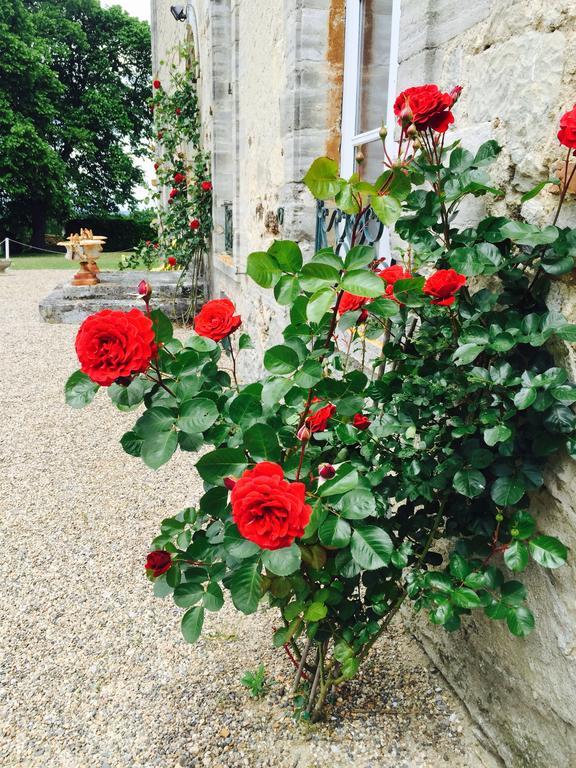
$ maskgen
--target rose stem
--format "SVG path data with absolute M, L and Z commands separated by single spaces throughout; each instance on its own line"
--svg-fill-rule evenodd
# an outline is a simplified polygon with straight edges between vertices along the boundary
M 239 392 L 239 387 L 237 378 L 236 363 L 236 359 L 233 348 L 232 340 L 230 338 L 230 354 L 232 362 L 232 372 L 233 378 L 235 385 L 236 391 Z
M 316 669 L 309 697 L 308 704 L 306 710 L 307 714 L 311 712 L 316 693 L 320 679 L 320 675 L 322 667 L 323 662 L 322 657 L 322 647 L 320 643 L 318 648 Z
M 306 660 L 312 641 L 310 638 L 308 638 L 304 647 L 298 668 L 294 680 L 292 689 L 292 693 L 295 694 L 297 690 L 299 683 L 303 673 Z

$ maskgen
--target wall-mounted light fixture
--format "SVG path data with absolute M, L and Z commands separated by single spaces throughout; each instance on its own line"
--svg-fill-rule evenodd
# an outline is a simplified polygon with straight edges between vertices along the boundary
M 170 8 L 171 13 L 176 21 L 187 21 L 187 11 L 186 6 L 180 5 L 172 5 Z

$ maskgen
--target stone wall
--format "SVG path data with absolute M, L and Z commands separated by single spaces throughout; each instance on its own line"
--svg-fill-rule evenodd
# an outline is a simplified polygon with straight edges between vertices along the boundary
M 558 161 L 565 156 L 556 139 L 558 116 L 576 101 L 576 2 L 572 0 L 477 0 L 472 4 L 446 0 L 411 0 L 402 4 L 399 89 L 419 82 L 436 82 L 448 89 L 459 83 L 465 87 L 456 109 L 456 123 L 463 142 L 473 148 L 488 138 L 495 138 L 504 148 L 495 170 L 495 179 L 506 191 L 506 200 L 492 206 L 493 212 L 518 211 L 519 194 L 555 173 Z M 576 764 L 576 563 L 573 556 L 569 565 L 552 573 L 536 566 L 528 570 L 525 578 L 537 624 L 535 632 L 523 641 L 510 636 L 505 626 L 479 618 L 466 622 L 466 628 L 455 634 L 445 634 L 420 619 L 413 625 L 429 654 L 458 692 L 508 768 L 559 768 Z M 566 457 L 547 472 L 545 487 L 533 498 L 533 509 L 539 513 L 539 524 L 543 531 L 558 536 L 576 551 L 576 464 Z M 553 286 L 550 304 L 576 322 L 576 287 L 565 277 Z M 533 223 L 546 224 L 559 198 L 548 190 L 522 206 L 522 213 Z M 576 380 L 576 355 L 565 347 L 556 350 Z M 570 201 L 559 223 L 576 224 L 576 208 Z

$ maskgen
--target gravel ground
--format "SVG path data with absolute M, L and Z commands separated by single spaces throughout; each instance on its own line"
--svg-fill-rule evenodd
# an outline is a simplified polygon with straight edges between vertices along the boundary
M 40 323 L 37 302 L 65 275 L 52 271 L 27 271 L 0 276 L 0 324 L 3 352 L 0 364 L 0 518 L 2 547 L 0 559 L 0 607 L 4 627 L 0 637 L 0 765 L 9 768 L 190 768 L 230 766 L 308 768 L 330 764 L 331 768 L 434 768 L 493 768 L 496 764 L 477 744 L 464 710 L 414 640 L 399 626 L 378 646 L 361 677 L 342 690 L 326 724 L 312 726 L 295 722 L 283 692 L 292 674 L 285 656 L 271 649 L 273 614 L 264 610 L 246 619 L 229 608 L 208 616 L 203 637 L 194 647 L 183 643 L 178 626 L 180 611 L 169 602 L 154 598 L 143 571 L 144 556 L 161 519 L 194 502 L 200 490 L 190 455 L 181 453 L 156 473 L 124 454 L 117 441 L 135 417 L 115 411 L 103 393 L 88 410 L 75 411 L 64 406 L 62 389 L 65 379 L 76 367 L 73 345 L 76 327 Z M 273 682 L 271 693 L 262 701 L 252 700 L 238 680 L 246 669 L 256 667 L 262 659 Z

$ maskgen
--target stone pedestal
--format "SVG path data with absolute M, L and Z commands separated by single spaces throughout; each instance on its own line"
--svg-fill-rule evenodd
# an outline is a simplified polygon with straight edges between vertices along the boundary
M 153 291 L 151 303 L 152 308 L 159 308 L 173 320 L 180 321 L 187 316 L 191 301 L 191 287 L 189 281 L 184 280 L 182 285 L 177 287 L 181 272 L 150 272 L 129 270 L 122 272 L 99 272 L 99 283 L 92 285 L 71 285 L 66 283 L 59 285 L 39 303 L 39 311 L 43 321 L 51 323 L 80 323 L 88 316 L 103 309 L 109 309 L 127 311 L 132 308 L 144 309 L 144 304 L 137 294 L 138 283 L 144 279 L 151 284 Z

